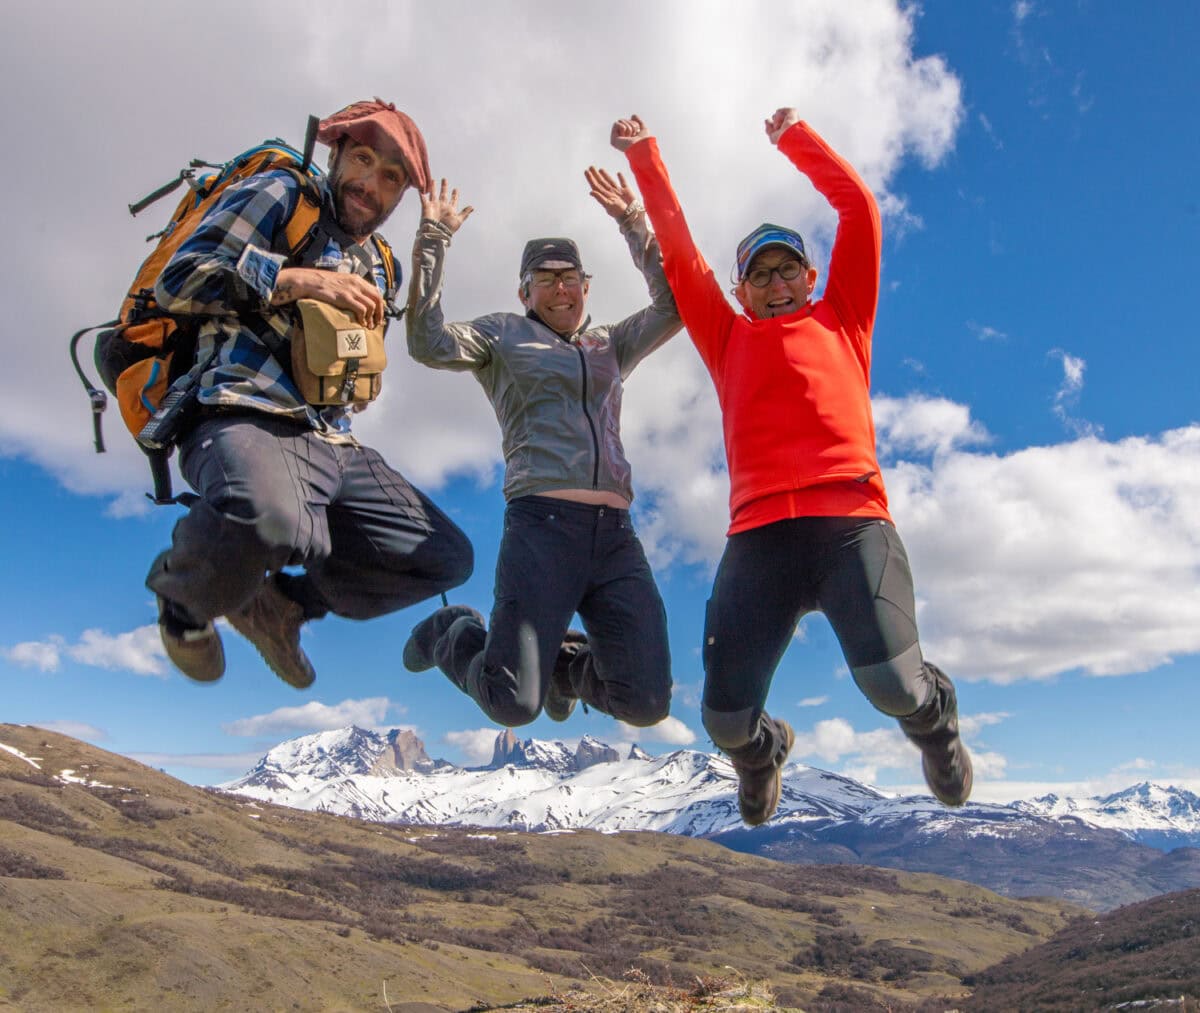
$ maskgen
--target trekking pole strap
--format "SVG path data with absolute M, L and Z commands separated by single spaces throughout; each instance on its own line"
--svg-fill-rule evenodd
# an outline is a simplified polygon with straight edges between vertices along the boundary
M 69 352 L 73 365 L 90 399 L 92 414 L 95 451 L 99 453 L 105 452 L 102 433 L 101 418 L 107 406 L 107 396 L 105 392 L 94 385 L 84 372 L 78 360 L 77 346 L 82 337 L 89 332 L 119 325 L 119 320 L 113 320 L 102 324 L 85 328 L 75 333 L 70 341 Z
M 170 182 L 160 187 L 140 200 L 127 206 L 132 217 L 144 209 L 175 190 L 186 181 L 192 178 L 195 174 L 194 169 L 185 169 L 180 171 L 178 177 Z

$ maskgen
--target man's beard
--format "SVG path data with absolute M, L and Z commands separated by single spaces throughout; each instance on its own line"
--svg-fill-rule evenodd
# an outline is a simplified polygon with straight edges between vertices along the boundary
M 365 237 L 375 232 L 391 213 L 382 209 L 377 199 L 371 197 L 360 184 L 343 182 L 340 171 L 336 168 L 330 173 L 329 184 L 334 200 L 335 213 L 339 224 L 351 235 Z M 347 207 L 346 194 L 352 194 L 371 205 L 375 210 L 373 215 L 358 211 L 351 212 Z

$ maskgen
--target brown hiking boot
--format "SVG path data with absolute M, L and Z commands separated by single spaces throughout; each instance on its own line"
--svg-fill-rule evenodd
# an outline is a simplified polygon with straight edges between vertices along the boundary
M 226 617 L 230 624 L 253 644 L 270 669 L 281 679 L 297 689 L 308 688 L 315 679 L 315 672 L 300 644 L 300 629 L 305 620 L 302 605 L 283 594 L 272 578 L 268 577 L 250 603 L 239 611 L 230 613 Z
M 160 595 L 157 595 L 160 636 L 168 657 L 178 670 L 189 678 L 199 682 L 215 682 L 224 675 L 225 661 L 221 639 L 212 622 L 207 623 L 201 627 L 192 626 L 181 617 L 179 608 Z
M 160 621 L 159 628 L 162 641 L 168 657 L 177 669 L 190 679 L 200 682 L 215 682 L 223 676 L 225 667 L 224 653 L 219 634 L 211 621 L 201 628 L 188 628 L 172 629 L 173 624 Z
M 914 714 L 898 719 L 901 727 L 907 737 L 921 750 L 923 776 L 932 794 L 946 806 L 956 807 L 966 804 L 973 784 L 973 770 L 970 757 L 959 735 L 957 706 L 955 689 L 947 675 L 927 661 L 926 666 L 935 677 L 935 691 L 930 701 Z
M 738 803 L 742 819 L 748 826 L 758 826 L 768 821 L 777 809 L 782 795 L 782 771 L 794 742 L 794 732 L 790 725 L 781 719 L 767 718 L 773 723 L 779 743 L 772 757 L 765 764 L 749 765 L 730 759 L 739 778 Z
M 569 673 L 570 663 L 588 643 L 586 635 L 578 630 L 568 630 L 564 636 L 557 658 L 543 706 L 543 713 L 552 720 L 559 722 L 565 722 L 573 711 L 578 697 L 570 680 Z

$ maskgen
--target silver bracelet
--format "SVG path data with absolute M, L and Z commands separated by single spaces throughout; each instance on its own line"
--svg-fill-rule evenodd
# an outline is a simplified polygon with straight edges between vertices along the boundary
M 620 220 L 622 224 L 628 221 L 638 214 L 644 212 L 645 208 L 640 199 L 635 198 L 628 206 L 623 213 Z

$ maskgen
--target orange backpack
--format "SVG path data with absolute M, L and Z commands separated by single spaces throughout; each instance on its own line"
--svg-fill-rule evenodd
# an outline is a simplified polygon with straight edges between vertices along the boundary
M 287 170 L 299 182 L 301 196 L 285 230 L 288 262 L 299 262 L 317 236 L 321 205 L 320 170 L 310 163 L 317 121 L 312 117 L 303 154 L 279 139 L 269 140 L 220 164 L 195 159 L 172 181 L 128 207 L 133 216 L 185 183 L 190 187 L 163 230 L 147 238 L 159 241 L 137 272 L 115 320 L 82 329 L 71 338 L 69 354 L 92 403 L 95 451 L 104 452 L 100 418 L 108 402 L 105 392 L 94 386 L 78 363 L 77 344 L 86 333 L 99 330 L 95 344 L 95 364 L 106 389 L 116 396 L 123 420 L 135 438 L 160 408 L 169 386 L 193 366 L 195 359 L 195 328 L 193 318 L 169 315 L 157 305 L 153 291 L 161 271 L 229 186 L 266 171 Z M 156 503 L 187 502 L 191 496 L 172 497 L 167 459 L 173 447 L 147 450 L 154 478 Z M 397 287 L 393 252 L 380 236 L 375 236 L 387 277 L 389 300 Z M 198 169 L 213 170 L 197 176 Z

